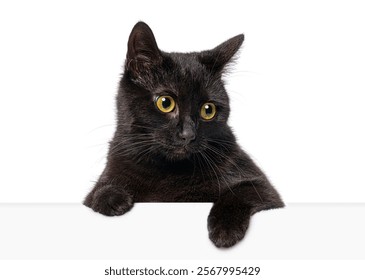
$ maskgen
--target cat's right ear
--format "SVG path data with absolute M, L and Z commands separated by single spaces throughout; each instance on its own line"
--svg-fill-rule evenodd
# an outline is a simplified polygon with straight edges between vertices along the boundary
M 146 70 L 154 64 L 158 63 L 162 60 L 161 53 L 157 45 L 153 32 L 147 24 L 143 22 L 138 22 L 133 28 L 129 37 L 128 46 L 127 58 L 126 65 L 126 69 L 136 73 L 137 74 Z

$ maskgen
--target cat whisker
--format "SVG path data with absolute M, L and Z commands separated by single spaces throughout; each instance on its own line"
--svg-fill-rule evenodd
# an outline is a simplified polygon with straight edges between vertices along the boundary
M 115 124 L 108 124 L 104 125 L 97 127 L 94 128 L 88 132 L 90 134 L 99 129 L 112 126 L 115 126 Z
M 152 145 L 156 144 L 156 141 L 153 139 L 146 139 L 148 140 L 137 141 L 132 143 L 126 142 L 121 142 L 117 144 L 117 145 L 110 149 L 109 155 L 112 156 L 134 155 L 139 152 L 140 152 L 141 149 L 150 147 Z
M 252 186 L 259 198 L 260 198 L 261 202 L 264 202 L 258 191 L 255 186 L 253 182 L 254 181 L 248 181 L 250 182 Z
M 261 201 L 263 202 L 263 201 L 260 195 L 253 182 L 254 180 L 261 179 L 263 175 L 252 178 L 243 178 L 242 175 L 243 174 L 245 173 L 242 168 L 241 168 L 233 161 L 228 157 L 215 148 L 210 146 L 205 146 L 207 149 L 221 157 L 222 157 L 232 164 L 239 172 L 239 176 L 240 180 L 246 181 L 250 182 L 251 185 L 255 191 Z
M 206 162 L 207 166 L 207 167 L 211 167 L 207 169 L 210 170 L 212 170 L 217 180 L 218 185 L 219 197 L 221 193 L 221 186 L 219 178 L 217 172 L 216 173 L 215 169 L 212 164 L 211 160 L 207 157 L 206 153 L 203 152 L 205 151 L 200 151 L 202 152 L 199 152 L 205 162 Z
M 136 139 L 142 139 L 140 140 L 147 139 L 153 137 L 151 134 L 152 133 L 143 133 L 145 134 L 139 133 L 128 133 L 128 135 L 119 135 L 115 137 L 115 140 L 120 141 L 127 140 L 131 140 L 131 138 Z
M 149 143 L 149 142 L 154 140 L 152 139 L 147 139 L 139 140 L 138 142 L 138 139 L 134 139 L 134 142 L 130 143 L 129 141 L 118 141 L 115 145 L 115 142 L 111 143 L 110 150 L 111 151 L 117 150 L 121 148 L 126 149 L 133 147 L 133 146 L 145 143 Z
M 117 126 L 124 126 L 133 127 L 131 126 L 140 127 L 146 128 L 149 126 L 144 126 L 140 124 L 132 123 L 118 123 Z
M 228 152 L 231 148 L 235 146 L 235 142 L 227 140 L 214 139 L 210 139 L 206 142 L 208 142 L 209 147 L 210 146 L 209 143 L 213 143 L 217 144 L 221 147 Z
M 232 193 L 233 194 L 235 195 L 234 191 L 231 189 L 230 185 L 225 177 L 220 170 L 218 165 L 217 164 L 213 159 L 214 159 L 214 156 L 212 157 L 207 153 L 204 154 L 209 158 L 207 159 L 210 159 L 212 166 L 213 164 L 213 169 L 215 166 L 215 170 L 219 173 L 220 177 L 224 182 L 227 187 Z
M 109 142 L 106 142 L 97 144 L 91 145 L 86 147 L 89 148 L 91 148 L 89 149 L 102 146 L 106 146 L 110 143 Z
M 204 174 L 203 169 L 204 165 L 202 168 L 203 163 L 201 161 L 200 157 L 198 155 L 194 154 L 193 153 L 194 158 L 196 158 L 198 162 L 202 177 L 204 184 L 206 183 Z
M 189 182 L 186 184 L 189 186 L 193 186 L 192 182 L 195 175 L 196 165 L 196 161 L 195 156 L 196 158 L 195 154 L 193 154 L 193 158 L 192 158 L 193 160 L 193 164 L 192 162 L 193 167 L 193 171 L 191 177 L 190 175 Z
M 154 128 L 150 126 L 147 126 L 135 124 L 126 124 L 118 123 L 117 126 L 117 128 L 121 127 L 132 128 L 139 128 L 146 129 L 151 131 L 155 129 Z
M 160 147 L 157 145 L 153 145 L 137 154 L 136 157 L 137 158 L 137 162 L 139 162 L 143 159 L 149 156 L 150 155 Z
M 232 159 L 224 154 L 216 148 L 212 146 L 206 145 L 205 144 L 205 148 L 212 152 L 213 153 L 217 155 L 221 158 L 222 158 L 232 164 L 239 172 L 239 176 L 240 180 L 243 180 L 243 178 L 241 177 L 244 172 Z
M 116 145 L 111 148 L 110 150 L 113 151 L 127 151 L 136 147 L 143 145 L 153 144 L 154 142 L 153 138 L 148 140 L 136 141 L 131 143 L 126 141 L 124 142 L 120 142 Z

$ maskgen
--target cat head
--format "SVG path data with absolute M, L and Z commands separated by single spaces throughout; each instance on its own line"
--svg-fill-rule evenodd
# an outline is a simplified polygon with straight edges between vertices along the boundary
M 143 154 L 144 149 L 148 155 L 159 155 L 171 160 L 185 159 L 194 154 L 199 153 L 211 145 L 218 143 L 231 135 L 227 122 L 230 110 L 228 96 L 222 80 L 222 75 L 226 67 L 233 59 L 243 42 L 244 36 L 238 35 L 210 50 L 200 52 L 182 53 L 169 53 L 161 51 L 158 47 L 152 31 L 146 23 L 138 22 L 134 27 L 129 37 L 127 54 L 124 72 L 121 82 L 117 101 L 118 117 L 118 128 L 120 137 L 134 143 L 132 150 L 138 151 L 137 147 L 141 150 L 138 154 Z

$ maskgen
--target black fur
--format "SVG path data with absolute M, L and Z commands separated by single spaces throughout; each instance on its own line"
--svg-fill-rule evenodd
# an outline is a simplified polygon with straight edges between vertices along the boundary
M 234 136 L 227 122 L 230 110 L 228 97 L 221 78 L 224 69 L 239 49 L 244 39 L 243 35 L 235 36 L 210 51 L 186 53 L 168 53 L 161 51 L 158 47 L 151 29 L 144 22 L 139 22 L 134 27 L 129 38 L 127 56 L 117 98 L 117 128 L 113 139 L 110 144 L 106 167 L 93 189 L 85 199 L 84 204 L 96 211 L 108 216 L 121 215 L 130 210 L 135 202 L 214 202 L 208 220 L 209 237 L 217 247 L 230 247 L 242 239 L 249 225 L 250 216 L 261 210 L 284 207 L 279 195 L 263 173 L 237 144 Z M 161 95 L 170 95 L 176 102 L 176 108 L 170 113 L 162 113 L 156 108 L 155 99 Z M 200 115 L 200 107 L 206 102 L 212 102 L 216 105 L 217 113 L 213 120 L 205 121 Z

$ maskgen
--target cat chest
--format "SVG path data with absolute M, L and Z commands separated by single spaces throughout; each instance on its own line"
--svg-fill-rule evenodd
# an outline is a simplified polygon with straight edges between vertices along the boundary
M 176 202 L 180 201 L 201 202 L 213 202 L 219 195 L 219 193 L 225 189 L 224 183 L 219 181 L 215 178 L 210 178 L 195 174 L 194 176 L 182 175 L 165 174 L 165 176 L 157 175 L 146 176 L 144 180 L 139 182 L 138 186 L 135 186 L 135 200 L 141 202 Z

